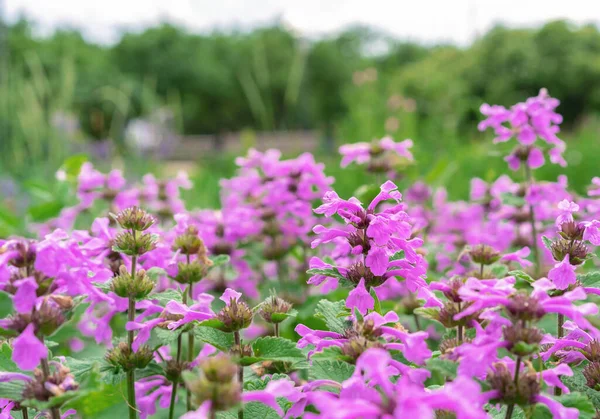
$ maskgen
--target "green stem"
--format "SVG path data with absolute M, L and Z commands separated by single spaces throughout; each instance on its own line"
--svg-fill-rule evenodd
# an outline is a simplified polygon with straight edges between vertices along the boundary
M 244 381 L 244 377 L 243 366 L 239 364 L 238 369 L 238 381 L 243 392 Z M 235 331 L 234 334 L 234 341 L 235 345 L 239 348 L 241 354 L 242 343 L 239 331 Z M 244 416 L 243 405 L 239 408 L 238 415 L 238 419 L 243 419 Z
M 521 358 L 520 356 L 517 356 L 515 369 L 515 373 L 514 380 L 515 388 L 518 388 L 519 374 L 520 370 Z M 505 417 L 505 419 L 511 419 L 514 409 L 514 403 L 512 403 L 508 405 L 507 410 Z
M 560 314 L 558 314 L 557 319 L 557 335 L 558 339 L 562 338 L 564 335 L 563 325 L 564 323 L 564 315 Z M 562 394 L 562 390 L 558 387 L 554 387 L 554 394 L 555 396 L 559 396 Z
M 459 346 L 463 341 L 463 326 L 459 324 L 457 327 L 457 336 Z M 458 306 L 458 311 L 460 314 L 461 310 L 461 304 L 459 301 Z
M 193 330 L 188 331 L 188 345 L 187 360 L 190 364 L 194 359 L 194 337 Z M 192 284 L 189 284 L 186 291 L 187 297 L 184 296 L 186 305 L 188 301 L 191 302 L 193 301 L 192 294 Z M 186 395 L 186 405 L 187 411 L 192 411 L 191 400 L 191 393 L 188 391 Z M 189 255 L 188 257 L 188 264 L 189 262 Z
M 172 382 L 172 392 L 170 401 L 169 414 L 169 419 L 173 419 L 177 393 L 179 377 Z M 179 365 L 181 357 L 182 337 L 180 333 L 177 340 L 177 345 L 176 360 Z
M 50 375 L 50 371 L 48 362 L 47 358 L 43 358 L 42 360 L 41 358 L 41 367 L 43 375 L 44 383 L 48 381 Z M 50 410 L 51 418 L 54 419 L 60 419 L 60 412 L 58 408 L 53 406 Z
M 132 369 L 127 372 L 127 383 L 128 399 L 129 419 L 137 419 L 137 413 L 135 391 L 135 369 Z M 128 307 L 128 321 L 132 323 L 135 319 L 135 299 L 130 296 Z M 137 264 L 137 255 L 133 255 L 131 262 L 131 276 L 132 280 L 135 280 Z M 135 335 L 133 330 L 128 332 L 128 343 L 131 350 L 133 353 L 133 349 L 132 347 Z M 136 231 L 133 229 L 132 234 L 135 241 L 136 235 Z
M 275 337 L 279 337 L 279 325 L 280 324 L 276 323 L 274 325 L 274 335 Z
M 421 330 L 421 327 L 419 317 L 416 313 L 413 313 L 414 318 L 415 322 L 416 330 L 419 331 Z
M 534 207 L 531 203 L 529 206 L 529 219 L 531 227 L 531 238 L 534 257 L 536 270 L 535 271 L 536 276 L 539 277 L 541 273 L 541 266 L 540 253 L 538 247 L 537 241 L 538 235 L 537 229 L 535 221 L 535 214 Z M 534 182 L 533 175 L 530 168 L 525 163 L 525 172 L 528 185 L 530 190 Z
M 483 279 L 484 269 L 484 265 L 485 264 L 481 263 L 480 268 L 480 279 Z
M 22 407 L 21 409 L 22 413 L 22 419 L 27 419 L 29 418 L 28 413 L 28 411 L 26 407 Z

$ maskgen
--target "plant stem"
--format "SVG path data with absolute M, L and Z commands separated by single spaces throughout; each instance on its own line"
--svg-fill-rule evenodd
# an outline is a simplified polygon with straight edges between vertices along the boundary
M 135 369 L 131 369 L 127 374 L 128 405 L 130 419 L 137 419 L 137 413 L 135 391 Z M 128 313 L 128 321 L 132 323 L 135 319 L 135 299 L 129 296 Z M 137 255 L 133 255 L 131 261 L 131 277 L 133 281 L 135 279 L 137 264 Z M 128 332 L 128 341 L 129 347 L 133 353 L 132 347 L 135 336 L 133 330 Z M 136 235 L 136 231 L 133 229 L 132 234 L 135 241 Z
M 244 379 L 243 366 L 239 364 L 238 369 L 238 381 L 243 392 Z M 240 332 L 235 330 L 234 335 L 234 341 L 235 345 L 239 348 L 241 354 L 241 347 L 242 343 L 241 341 Z M 243 406 L 243 404 L 238 412 L 238 419 L 243 419 L 244 415 Z
M 413 313 L 414 318 L 416 327 L 416 330 L 419 331 L 421 330 L 421 327 L 419 317 L 416 313 Z
M 457 328 L 457 336 L 459 346 L 463 341 L 463 327 L 462 325 L 458 325 Z M 458 306 L 458 311 L 460 314 L 461 310 L 461 304 L 459 301 Z
M 28 411 L 26 407 L 22 407 L 21 409 L 22 413 L 22 419 L 27 419 L 29 418 L 28 413 Z
M 190 364 L 194 359 L 194 337 L 193 330 L 188 331 L 188 345 L 187 360 Z M 189 284 L 186 292 L 187 296 L 184 296 L 185 300 L 184 303 L 191 302 L 193 301 L 192 294 L 192 284 Z M 192 411 L 191 400 L 191 393 L 188 391 L 186 395 L 186 405 L 187 411 Z M 188 257 L 188 264 L 189 262 L 189 255 Z
M 484 269 L 484 265 L 485 264 L 481 263 L 480 268 L 480 279 L 483 279 Z
M 516 388 L 518 388 L 519 374 L 520 371 L 521 357 L 517 355 L 515 370 L 514 383 Z M 505 417 L 505 419 L 511 419 L 514 409 L 514 403 L 512 403 L 508 405 L 507 410 Z
M 279 325 L 280 324 L 276 323 L 274 325 L 274 335 L 275 337 L 279 337 Z
M 531 227 L 531 238 L 534 257 L 536 270 L 535 271 L 537 277 L 539 277 L 541 270 L 541 266 L 540 255 L 537 242 L 538 234 L 535 222 L 535 216 L 534 207 L 531 203 L 529 206 L 529 219 Z M 528 185 L 530 190 L 534 182 L 533 175 L 530 168 L 525 163 L 525 172 Z
M 50 371 L 48 362 L 47 358 L 42 358 L 41 361 L 41 367 L 43 375 L 44 383 L 47 382 L 50 375 Z M 50 410 L 51 418 L 54 419 L 60 419 L 60 412 L 58 408 L 53 406 Z
M 564 315 L 560 314 L 558 314 L 557 319 L 557 335 L 558 339 L 562 338 L 564 335 L 563 325 L 564 323 Z M 562 394 L 562 390 L 558 387 L 554 387 L 554 394 L 555 396 L 559 396 Z
M 177 392 L 178 386 L 179 377 L 172 382 L 172 392 L 170 401 L 169 414 L 169 419 L 174 419 L 174 412 Z M 176 360 L 179 365 L 181 357 L 182 338 L 181 334 L 178 336 L 177 343 Z

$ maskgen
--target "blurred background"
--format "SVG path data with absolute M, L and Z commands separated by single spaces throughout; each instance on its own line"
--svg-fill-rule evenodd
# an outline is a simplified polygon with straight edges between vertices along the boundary
M 343 143 L 372 140 L 390 134 L 396 141 L 412 137 L 417 163 L 405 175 L 448 187 L 450 198 L 467 198 L 471 176 L 493 179 L 506 170 L 505 161 L 489 147 L 490 135 L 476 132 L 482 102 L 510 105 L 536 94 L 542 86 L 562 101 L 559 111 L 565 118 L 562 135 L 568 141 L 567 174 L 574 189 L 583 191 L 593 175 L 600 175 L 600 3 L 584 0 L 566 2 L 528 1 L 423 0 L 419 2 L 336 0 L 224 0 L 216 3 L 203 0 L 142 1 L 0 0 L 0 235 L 20 230 L 25 220 L 40 221 L 55 216 L 72 198 L 55 172 L 69 173 L 88 160 L 103 169 L 122 168 L 132 180 L 148 172 L 167 176 L 186 169 L 196 186 L 186 196 L 189 206 L 218 207 L 218 180 L 234 174 L 234 158 L 252 148 L 279 148 L 288 157 L 306 151 L 316 153 L 336 180 L 335 188 L 348 197 L 361 182 L 362 169 L 340 171 L 337 149 Z M 555 179 L 563 168 L 547 165 L 539 176 Z

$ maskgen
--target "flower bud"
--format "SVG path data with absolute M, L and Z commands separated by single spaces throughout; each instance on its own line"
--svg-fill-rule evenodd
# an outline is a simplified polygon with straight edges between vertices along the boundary
M 123 264 L 120 268 L 119 275 L 113 278 L 111 284 L 111 290 L 117 295 L 124 298 L 132 298 L 138 300 L 144 299 L 153 289 L 155 284 L 148 276 L 143 268 L 135 272 L 135 277 L 131 276 L 126 267 Z
M 28 267 L 33 266 L 36 258 L 36 245 L 35 241 L 29 240 L 23 240 L 17 242 L 13 245 L 17 255 L 12 258 L 9 263 L 13 266 L 20 268 L 24 268 Z
M 591 362 L 584 368 L 582 372 L 585 378 L 586 378 L 586 382 L 587 386 L 597 391 L 600 391 L 600 362 Z
M 235 332 L 246 328 L 250 326 L 253 315 L 252 311 L 245 302 L 237 301 L 235 299 L 231 299 L 229 304 L 224 307 L 216 316 L 224 325 L 220 329 L 227 332 Z
M 545 311 L 539 304 L 537 299 L 524 293 L 517 293 L 511 297 L 510 302 L 506 307 L 506 309 L 510 317 L 516 322 L 520 320 L 523 321 L 536 321 L 540 319 L 545 315 Z
M 593 362 L 600 362 L 600 341 L 594 339 L 587 344 L 584 348 L 579 351 L 585 356 L 588 361 Z
M 189 363 L 185 361 L 179 361 L 173 359 L 166 361 L 165 369 L 165 375 L 170 382 L 178 382 L 180 378 L 183 371 L 189 369 Z
M 579 265 L 584 263 L 588 254 L 588 249 L 582 241 L 569 241 L 561 238 L 551 244 L 551 249 L 552 255 L 555 261 L 559 262 L 563 261 L 566 255 L 569 255 L 569 263 L 572 265 Z
M 575 221 L 570 221 L 561 224 L 560 229 L 559 235 L 566 240 L 573 241 L 583 241 L 583 235 L 585 231 L 585 226 L 582 224 Z
M 203 242 L 198 235 L 198 229 L 194 226 L 189 226 L 184 233 L 176 237 L 174 242 L 173 249 L 175 251 L 179 250 L 183 254 L 188 255 L 195 254 L 199 252 L 201 248 L 204 248 L 204 252 L 206 252 L 205 247 Z
M 492 247 L 484 244 L 481 244 L 467 249 L 468 254 L 473 262 L 480 265 L 490 265 L 494 263 L 500 259 L 500 253 Z
M 235 356 L 240 358 L 253 356 L 253 351 L 251 345 L 247 344 L 239 345 L 235 344 L 231 349 L 231 353 Z
M 206 379 L 212 382 L 221 383 L 226 383 L 232 381 L 236 376 L 238 371 L 238 367 L 229 356 L 223 354 L 206 358 L 200 361 L 199 367 Z
M 459 294 L 459 289 L 463 286 L 465 281 L 463 277 L 455 276 L 449 280 L 448 285 L 450 289 L 446 291 L 443 291 L 443 295 L 449 300 L 456 303 L 461 303 L 462 299 Z
M 292 305 L 283 299 L 276 296 L 272 296 L 268 298 L 261 304 L 259 312 L 260 315 L 266 322 L 274 324 L 280 323 L 287 318 L 287 313 L 292 309 Z
M 174 278 L 175 281 L 182 284 L 193 284 L 199 282 L 206 276 L 207 270 L 207 266 L 202 264 L 196 260 L 188 264 L 183 262 L 178 263 L 178 270 L 177 274 Z
M 71 373 L 69 368 L 61 364 L 52 362 L 50 366 L 54 366 L 54 370 L 50 374 L 46 380 L 44 380 L 44 375 L 41 369 L 35 369 L 33 379 L 26 384 L 23 393 L 23 399 L 34 399 L 40 401 L 47 401 L 52 397 L 56 397 L 61 396 L 70 391 L 76 391 L 79 387 Z
M 139 207 L 133 206 L 123 210 L 113 217 L 122 228 L 127 230 L 142 231 L 146 230 L 152 226 L 156 221 L 149 213 Z
M 66 320 L 62 310 L 55 304 L 45 299 L 40 305 L 39 309 L 35 310 L 32 315 L 32 321 L 36 326 L 36 330 L 43 336 L 49 336 L 55 332 Z
M 343 345 L 342 350 L 342 354 L 349 359 L 349 362 L 355 362 L 367 349 L 374 348 L 383 348 L 382 342 L 369 340 L 364 337 L 360 336 L 356 336 L 347 340 Z
M 524 357 L 532 354 L 538 352 L 539 348 L 539 344 L 542 340 L 543 336 L 540 330 L 534 327 L 525 328 L 519 323 L 503 328 L 503 334 L 504 338 L 508 343 L 507 349 L 516 355 Z
M 382 276 L 375 276 L 370 268 L 366 267 L 363 262 L 358 262 L 349 267 L 347 274 L 347 279 L 355 285 L 359 284 L 360 280 L 364 278 L 365 282 L 365 286 L 367 289 L 378 286 L 384 283 L 386 279 Z
M 137 352 L 133 352 L 127 343 L 121 342 L 118 346 L 110 350 L 107 354 L 105 358 L 107 362 L 117 368 L 121 368 L 126 372 L 136 369 L 143 369 L 153 360 L 153 351 L 146 345 L 140 347 Z
M 516 384 L 512 373 L 503 362 L 493 364 L 494 371 L 488 375 L 487 380 L 493 390 L 497 390 L 501 396 L 495 400 L 504 402 L 506 404 L 516 404 L 522 406 L 535 403 L 535 399 L 541 390 L 536 371 L 525 371 L 520 373 L 517 383 Z
M 136 234 L 129 231 L 125 231 L 120 233 L 115 237 L 114 242 L 113 250 L 131 256 L 138 256 L 155 249 L 156 245 L 156 236 L 148 233 Z

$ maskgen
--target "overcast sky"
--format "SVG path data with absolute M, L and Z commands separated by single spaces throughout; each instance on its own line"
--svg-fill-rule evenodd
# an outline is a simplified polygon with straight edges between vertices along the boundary
M 217 28 L 225 29 L 236 27 L 246 28 L 271 22 L 278 17 L 304 35 L 314 36 L 336 31 L 355 23 L 369 24 L 402 38 L 407 38 L 429 42 L 442 41 L 451 41 L 463 44 L 468 42 L 478 33 L 483 32 L 497 22 L 502 22 L 512 26 L 534 26 L 552 19 L 565 18 L 577 23 L 600 22 L 600 1 L 595 0 L 345 0 L 92 0 L 0 0 L 0 11 L 10 20 L 15 20 L 22 12 L 37 22 L 44 33 L 57 27 L 72 26 L 82 29 L 89 39 L 106 43 L 115 41 L 123 28 L 141 29 L 165 20 L 181 24 L 195 31 L 205 31 Z

